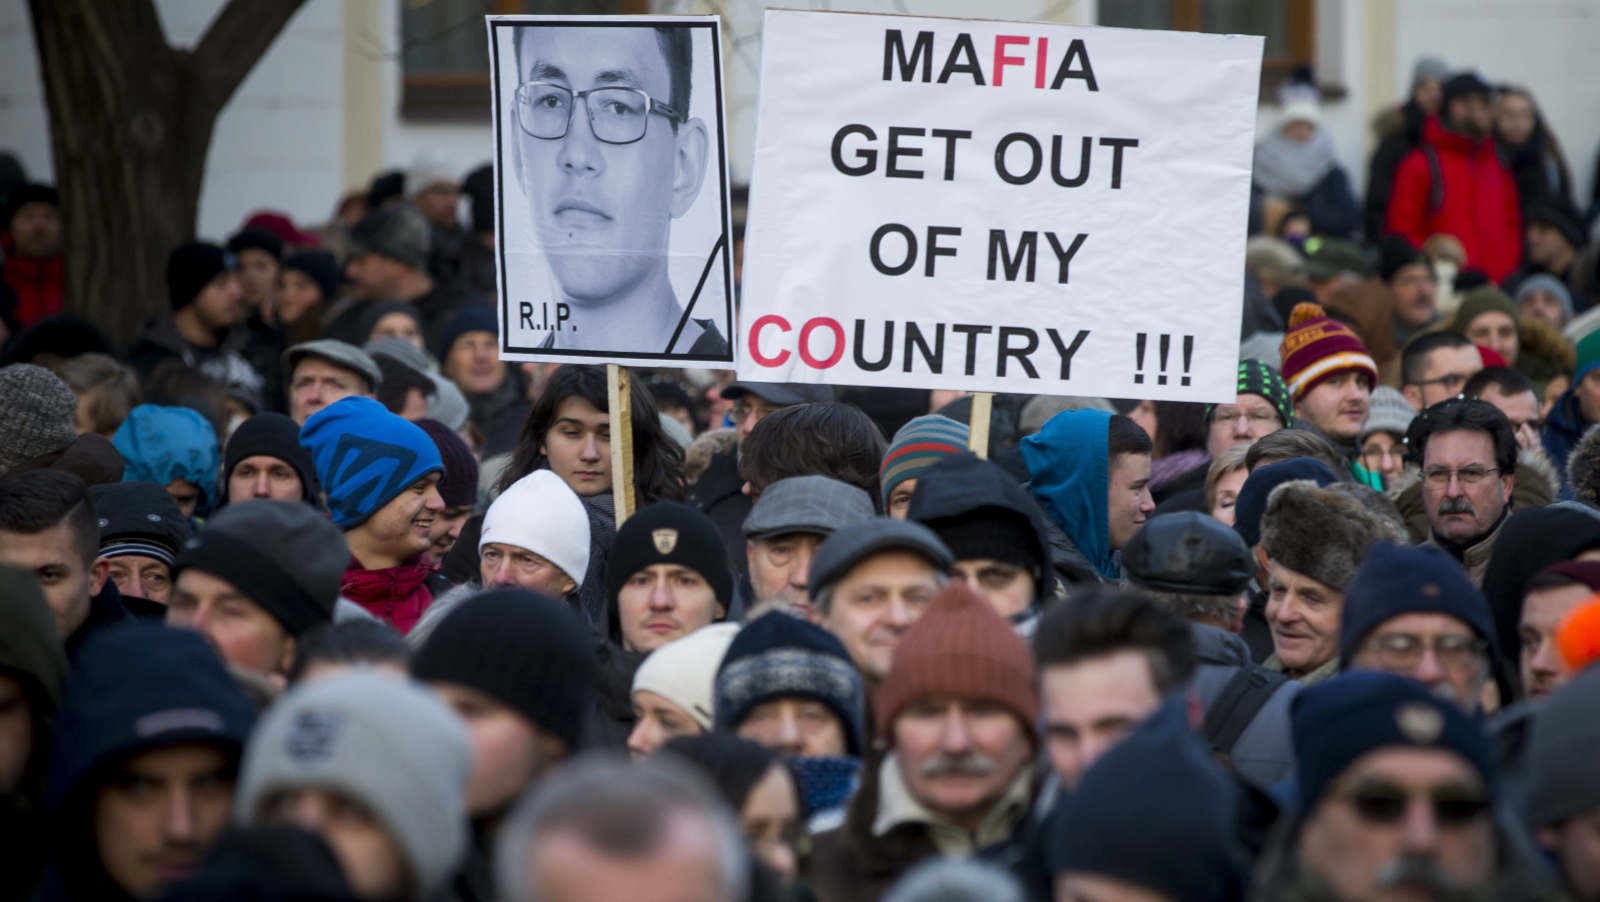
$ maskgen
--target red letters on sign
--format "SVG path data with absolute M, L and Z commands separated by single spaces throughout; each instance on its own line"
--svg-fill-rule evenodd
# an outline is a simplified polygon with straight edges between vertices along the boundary
M 841 359 L 845 349 L 845 335 L 842 327 L 835 319 L 824 317 L 818 317 L 808 320 L 800 330 L 798 352 L 803 362 L 816 369 L 831 368 Z M 821 360 L 810 352 L 810 337 L 817 328 L 828 329 L 834 333 L 835 339 L 834 347 L 829 357 Z
M 1008 65 L 1022 66 L 1025 62 L 1025 58 L 1021 56 L 1011 56 L 1006 53 L 1007 48 L 1012 45 L 1020 45 L 1025 46 L 1030 43 L 1030 37 L 1017 35 L 997 35 L 995 41 L 993 71 L 993 86 L 1000 87 L 1003 83 L 1004 68 Z
M 749 352 L 752 358 L 762 366 L 775 367 L 783 365 L 791 353 L 787 350 L 782 350 L 774 356 L 766 356 L 760 351 L 759 342 L 760 333 L 766 326 L 777 326 L 781 332 L 791 332 L 791 327 L 786 319 L 775 314 L 768 314 L 757 319 L 752 325 L 748 334 Z

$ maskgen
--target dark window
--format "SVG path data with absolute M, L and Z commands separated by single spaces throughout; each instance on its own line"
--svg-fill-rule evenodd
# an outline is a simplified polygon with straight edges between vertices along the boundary
M 401 55 L 403 76 L 401 117 L 413 121 L 487 121 L 490 116 L 490 99 L 488 44 L 484 19 L 486 15 L 529 14 L 598 15 L 649 13 L 649 0 L 399 0 L 401 12 Z
M 1254 34 L 1265 36 L 1261 97 L 1263 101 L 1274 101 L 1277 87 L 1299 66 L 1315 66 L 1315 0 L 1099 0 L 1098 23 L 1103 26 L 1165 29 L 1214 33 Z

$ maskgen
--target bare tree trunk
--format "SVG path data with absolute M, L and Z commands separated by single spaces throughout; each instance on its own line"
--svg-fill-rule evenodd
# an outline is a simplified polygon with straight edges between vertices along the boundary
M 28 0 L 49 115 L 55 172 L 61 198 L 67 259 L 65 308 L 101 326 L 119 344 L 132 341 L 145 319 L 168 310 L 164 261 L 174 245 L 193 237 L 201 184 L 215 121 L 223 106 L 304 0 L 230 0 L 191 52 L 168 45 L 152 0 Z

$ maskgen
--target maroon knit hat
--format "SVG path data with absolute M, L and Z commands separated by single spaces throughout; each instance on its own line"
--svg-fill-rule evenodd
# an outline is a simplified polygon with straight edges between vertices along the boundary
M 1353 370 L 1366 374 L 1369 389 L 1376 386 L 1378 379 L 1377 367 L 1364 343 L 1349 327 L 1329 317 L 1319 304 L 1302 303 L 1295 306 L 1291 312 L 1286 335 L 1280 347 L 1281 363 L 1280 371 L 1294 402 L 1298 403 L 1311 389 L 1333 375 Z
M 894 719 L 914 702 L 929 696 L 944 695 L 983 699 L 1003 706 L 1018 718 L 1031 742 L 1036 745 L 1039 708 L 1031 649 L 1014 628 L 962 582 L 953 582 L 937 595 L 923 616 L 904 634 L 895 652 L 891 668 L 875 695 L 876 733 L 881 740 L 889 741 Z
M 422 419 L 415 422 L 431 439 L 439 450 L 444 467 L 438 489 L 446 508 L 473 507 L 478 498 L 479 464 L 471 449 L 461 437 L 442 423 L 429 419 Z

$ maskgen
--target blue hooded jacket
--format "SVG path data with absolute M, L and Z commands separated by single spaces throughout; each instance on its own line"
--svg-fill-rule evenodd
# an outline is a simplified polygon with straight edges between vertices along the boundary
M 125 461 L 124 482 L 152 482 L 164 487 L 176 479 L 183 479 L 198 487 L 202 497 L 199 513 L 211 509 L 215 502 L 220 456 L 217 437 L 209 421 L 195 410 L 185 407 L 167 407 L 150 404 L 141 404 L 133 408 L 113 437 L 113 444 Z
M 1120 567 L 1110 545 L 1108 503 L 1109 481 L 1108 429 L 1111 413 L 1095 410 L 1065 411 L 1050 419 L 1038 433 L 1022 440 L 1021 452 L 1031 477 L 1030 489 L 1052 519 L 1102 576 L 1110 580 L 1120 579 Z

